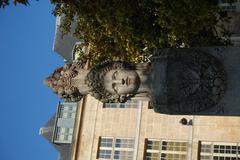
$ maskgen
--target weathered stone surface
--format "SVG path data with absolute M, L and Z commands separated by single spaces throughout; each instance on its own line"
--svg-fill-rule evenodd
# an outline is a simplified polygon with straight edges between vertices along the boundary
M 238 100 L 240 88 L 239 79 L 240 78 L 239 65 L 240 59 L 239 48 L 227 47 L 217 47 L 213 48 L 202 48 L 180 49 L 167 49 L 157 50 L 149 63 L 133 65 L 122 62 L 104 62 L 95 66 L 89 70 L 84 70 L 80 63 L 69 64 L 55 71 L 53 75 L 46 81 L 49 86 L 63 98 L 77 101 L 84 95 L 89 93 L 96 98 L 104 102 L 109 101 L 113 102 L 125 101 L 135 96 L 144 95 L 149 98 L 153 107 L 156 112 L 168 114 L 210 115 L 240 115 L 240 111 L 239 107 L 240 101 Z
M 240 85 L 240 47 L 212 47 L 210 48 L 202 48 L 202 50 L 204 50 L 210 53 L 221 61 L 224 67 L 227 77 L 227 88 L 226 92 L 223 97 L 218 104 L 213 108 L 204 114 L 211 115 L 224 115 L 239 116 L 240 114 Z
M 207 110 L 215 106 L 221 99 L 223 97 L 227 87 L 227 77 L 223 65 L 217 58 L 206 52 L 202 51 L 198 49 L 165 49 L 161 50 L 157 50 L 151 61 L 152 71 L 152 88 L 151 90 L 153 95 L 152 100 L 152 104 L 156 112 L 164 113 L 177 114 L 191 114 L 198 113 L 202 111 Z M 162 88 L 158 88 L 159 85 Z

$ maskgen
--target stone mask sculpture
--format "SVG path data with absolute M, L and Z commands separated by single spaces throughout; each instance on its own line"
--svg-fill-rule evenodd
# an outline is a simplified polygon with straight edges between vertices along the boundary
M 134 97 L 148 97 L 155 112 L 173 114 L 188 114 L 201 112 L 215 106 L 221 99 L 223 97 L 226 90 L 226 74 L 223 66 L 217 58 L 209 54 L 196 49 L 166 49 L 162 50 L 158 50 L 151 58 L 151 62 L 147 63 L 133 64 L 128 64 L 124 62 L 106 62 L 93 66 L 90 70 L 86 70 L 83 68 L 83 64 L 79 63 L 66 64 L 64 67 L 56 69 L 52 75 L 44 82 L 50 87 L 62 98 L 68 101 L 79 101 L 83 95 L 90 94 L 96 98 L 103 102 L 116 102 L 125 101 Z

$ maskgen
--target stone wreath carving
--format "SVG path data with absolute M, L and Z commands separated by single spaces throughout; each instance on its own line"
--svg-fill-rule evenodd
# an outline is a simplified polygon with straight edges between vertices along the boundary
M 227 87 L 227 76 L 222 63 L 215 57 L 209 54 L 199 50 L 193 49 L 182 49 L 178 50 L 163 50 L 158 52 L 152 59 L 152 63 L 157 63 L 161 60 L 162 61 L 167 61 L 166 78 L 166 94 L 161 98 L 154 96 L 152 98 L 152 104 L 156 112 L 168 112 L 174 114 L 187 114 L 200 112 L 209 109 L 219 103 L 219 102 L 223 97 L 226 91 Z M 167 107 L 166 111 L 162 111 L 164 107 L 168 106 Z

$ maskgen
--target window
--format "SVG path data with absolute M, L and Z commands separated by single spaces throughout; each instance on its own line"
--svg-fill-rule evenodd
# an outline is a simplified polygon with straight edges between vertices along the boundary
M 220 3 L 228 3 L 228 0 L 220 0 Z M 239 2 L 239 0 L 234 0 L 231 2 Z
M 131 160 L 133 159 L 134 143 L 134 139 L 130 138 L 117 138 L 105 137 L 101 137 L 100 139 L 98 157 L 100 159 L 105 159 L 122 160 Z
M 110 159 L 112 155 L 113 139 L 111 138 L 105 138 L 107 137 L 99 139 L 101 140 L 100 143 L 99 158 L 102 159 Z
M 138 108 L 139 104 L 139 102 L 137 101 L 128 101 L 125 103 L 106 103 L 104 104 L 104 108 Z
M 227 5 L 229 6 L 224 6 L 220 7 L 223 9 L 221 10 L 228 11 L 230 12 L 231 10 L 232 12 L 236 10 L 238 8 L 234 5 Z
M 56 143 L 71 143 L 72 141 L 73 134 L 73 130 L 75 119 L 76 112 L 77 108 L 77 103 L 65 102 L 63 103 L 59 103 L 58 107 L 58 111 L 56 115 L 56 122 L 54 132 L 53 142 Z
M 56 135 L 56 139 L 54 140 L 61 141 L 71 141 L 73 132 L 73 128 L 67 128 L 61 127 L 57 127 L 56 133 L 57 131 Z
M 161 140 L 151 139 L 147 139 L 147 142 L 145 154 L 145 159 L 148 160 L 186 160 L 187 158 L 187 143 L 185 142 L 177 141 Z
M 201 142 L 200 153 L 200 160 L 237 160 L 239 156 L 238 156 L 240 153 L 240 144 L 238 143 L 227 143 L 209 142 Z
M 76 110 L 77 107 L 72 105 L 66 105 L 66 103 L 64 104 L 60 104 L 59 107 L 59 118 L 75 118 Z
M 230 12 L 234 12 L 239 11 L 239 3 L 240 1 L 239 0 L 235 0 L 231 3 L 227 3 L 229 2 L 226 0 L 219 0 L 219 5 L 222 10 Z

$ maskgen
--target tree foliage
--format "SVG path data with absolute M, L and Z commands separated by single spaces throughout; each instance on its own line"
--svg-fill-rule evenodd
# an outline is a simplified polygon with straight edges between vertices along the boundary
M 225 45 L 229 44 L 229 33 L 226 29 L 225 25 L 229 20 L 227 12 L 223 11 L 217 6 L 218 0 L 170 0 L 84 0 L 50 0 L 52 4 L 55 4 L 54 15 L 64 17 L 61 26 L 63 34 L 67 34 L 71 30 L 72 23 L 76 23 L 74 34 L 79 40 L 82 40 L 91 45 L 91 50 L 88 56 L 93 62 L 97 62 L 108 59 L 118 59 L 131 62 L 136 62 L 141 61 L 153 53 L 154 48 L 162 48 L 195 47 L 215 45 Z M 27 5 L 29 0 L 11 0 L 15 5 L 19 3 Z M 9 0 L 0 0 L 0 8 L 9 5 Z M 226 0 L 230 3 L 236 0 Z
M 19 3 L 21 4 L 28 5 L 28 3 L 29 5 L 28 0 L 12 0 L 13 4 L 16 5 Z M 8 5 L 9 5 L 9 0 L 0 0 L 0 8 L 3 7 L 3 8 Z
M 73 34 L 80 40 L 82 40 L 91 45 L 91 50 L 88 56 L 93 62 L 97 62 L 108 59 L 118 59 L 130 62 L 136 62 L 141 61 L 148 56 L 152 54 L 155 48 L 161 48 L 196 47 L 214 45 L 225 45 L 229 44 L 229 33 L 226 29 L 225 25 L 229 20 L 228 14 L 217 6 L 217 0 L 170 0 L 84 0 L 50 0 L 52 4 L 55 4 L 54 15 L 64 17 L 61 26 L 63 34 L 67 34 L 70 30 L 73 23 L 77 23 Z M 28 4 L 28 0 L 13 0 L 14 3 Z M 0 7 L 9 4 L 8 0 L 0 0 Z M 227 0 L 231 2 L 235 0 Z

